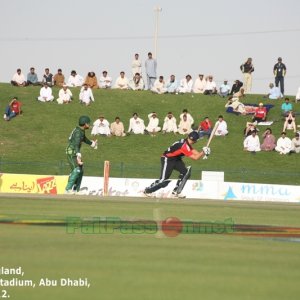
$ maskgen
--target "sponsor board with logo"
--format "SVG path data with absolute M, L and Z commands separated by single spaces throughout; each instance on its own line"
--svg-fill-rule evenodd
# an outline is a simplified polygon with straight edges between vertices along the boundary
M 68 176 L 62 176 L 40 175 L 13 174 L 2 174 L 0 181 L 0 192 L 5 193 L 27 193 L 50 194 L 62 194 L 64 191 L 67 182 Z
M 230 182 L 224 182 L 222 177 L 215 177 L 203 176 L 203 180 L 189 180 L 186 185 L 183 191 L 187 198 L 196 199 L 236 200 L 255 201 L 290 202 L 300 202 L 300 186 L 267 184 Z M 0 181 L 0 192 L 5 193 L 28 193 L 51 194 L 63 194 L 67 183 L 68 176 L 32 175 L 8 174 L 2 174 Z M 145 188 L 151 184 L 155 179 L 125 178 L 109 178 L 107 196 L 136 197 L 141 197 Z M 81 193 L 86 195 L 103 196 L 105 191 L 103 189 L 104 183 L 103 177 L 94 177 L 84 176 L 81 185 Z M 167 187 L 161 189 L 155 193 L 156 198 L 170 198 L 172 191 L 176 184 L 176 180 L 172 180 Z

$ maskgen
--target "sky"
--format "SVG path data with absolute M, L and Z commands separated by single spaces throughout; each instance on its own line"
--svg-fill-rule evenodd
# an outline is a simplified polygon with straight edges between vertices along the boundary
M 125 1 L 115 0 L 108 1 L 96 0 L 53 0 L 49 1 L 31 0 L 0 0 L 0 82 L 9 82 L 18 67 L 26 76 L 32 66 L 36 68 L 39 79 L 47 66 L 54 75 L 60 67 L 67 79 L 73 69 L 84 78 L 89 71 L 94 71 L 99 79 L 103 70 L 107 70 L 114 81 L 122 70 L 131 77 L 131 63 L 135 53 L 139 53 L 144 66 L 148 51 L 155 52 L 154 41 L 155 25 L 158 24 L 157 56 L 157 73 L 168 79 L 172 73 L 179 80 L 189 73 L 195 81 L 199 73 L 213 76 L 219 86 L 226 78 L 230 85 L 236 79 L 243 79 L 239 66 L 252 56 L 254 67 L 252 93 L 268 94 L 268 83 L 274 82 L 273 67 L 280 55 L 287 68 L 285 83 L 285 95 L 295 95 L 300 83 L 300 23 L 299 18 L 300 0 L 254 0 L 250 1 L 226 0 L 205 1 L 201 0 L 129 0 Z M 158 14 L 158 23 L 156 21 L 155 7 L 163 8 Z

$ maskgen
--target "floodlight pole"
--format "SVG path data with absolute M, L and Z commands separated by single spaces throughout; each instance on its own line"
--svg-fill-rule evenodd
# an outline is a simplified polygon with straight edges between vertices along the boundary
M 162 10 L 162 8 L 158 6 L 157 5 L 154 9 L 155 15 L 155 25 L 154 42 L 154 58 L 157 59 L 157 49 L 158 41 L 157 43 L 158 38 L 158 34 L 159 20 L 159 14 Z

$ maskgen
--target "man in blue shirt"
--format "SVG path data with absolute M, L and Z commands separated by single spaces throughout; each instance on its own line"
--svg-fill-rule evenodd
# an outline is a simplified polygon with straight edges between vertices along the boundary
M 285 98 L 285 102 L 283 103 L 281 107 L 282 113 L 283 116 L 287 116 L 291 110 L 292 112 L 293 110 L 293 108 L 291 103 L 289 102 L 289 98 Z
M 228 84 L 228 81 L 226 80 L 224 80 L 223 84 L 220 86 L 219 91 L 219 95 L 224 98 L 225 97 L 227 97 L 229 95 L 231 88 Z
M 31 66 L 30 71 L 27 75 L 27 85 L 39 85 L 37 74 L 35 73 L 35 69 L 36 68 L 32 67 Z
M 175 75 L 171 75 L 169 80 L 166 85 L 167 91 L 168 93 L 172 93 L 172 94 L 176 93 L 179 86 L 178 82 L 175 78 Z

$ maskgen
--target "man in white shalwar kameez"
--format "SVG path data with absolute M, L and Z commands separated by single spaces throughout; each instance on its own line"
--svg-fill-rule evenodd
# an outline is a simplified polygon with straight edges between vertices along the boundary
M 133 132 L 135 134 L 144 134 L 145 129 L 144 120 L 143 120 L 140 118 L 139 118 L 137 113 L 134 113 L 132 118 L 130 118 L 129 122 L 129 126 L 128 133 Z
M 100 88 L 108 89 L 111 88 L 112 84 L 112 79 L 109 75 L 108 77 L 108 73 L 107 71 L 103 71 L 102 73 L 102 77 L 101 75 L 99 79 L 99 84 Z
M 159 127 L 159 118 L 158 120 L 156 112 L 153 112 L 149 114 L 148 115 L 149 122 L 147 128 L 146 126 L 146 130 L 151 134 L 154 134 L 160 131 L 161 131 L 161 127 Z
M 243 144 L 244 148 L 245 151 L 254 152 L 256 152 L 261 151 L 259 138 L 256 133 L 256 130 L 253 130 L 251 134 L 252 135 L 247 136 L 245 139 Z
M 83 85 L 84 81 L 83 77 L 81 75 L 77 74 L 77 73 L 74 69 L 71 73 L 71 74 L 68 79 L 67 85 L 70 87 L 79 87 Z
M 221 114 L 218 118 L 218 127 L 215 133 L 216 136 L 224 136 L 228 134 L 227 123 L 223 118 L 223 117 Z
M 298 131 L 295 135 L 295 136 L 292 140 L 292 147 L 291 151 L 294 153 L 298 153 L 299 155 L 300 151 L 300 140 Z
M 84 85 L 81 89 L 79 96 L 80 103 L 85 104 L 86 106 L 90 105 L 90 102 L 93 101 L 93 102 L 95 101 L 92 90 L 87 84 L 84 84 Z
M 65 83 L 62 88 L 59 91 L 59 96 L 57 100 L 58 104 L 70 103 L 72 99 L 72 93 L 70 89 L 68 89 L 68 87 Z
M 206 86 L 206 81 L 203 74 L 199 74 L 199 76 L 195 81 L 193 91 L 195 93 L 199 93 L 203 94 Z
M 173 116 L 172 112 L 168 112 L 168 113 L 164 120 L 163 129 L 163 133 L 171 133 L 169 132 L 177 133 L 178 131 L 176 118 Z
M 52 90 L 48 85 L 47 83 L 44 83 L 44 85 L 40 90 L 40 95 L 37 99 L 42 102 L 47 102 L 52 101 L 54 100 L 54 96 L 52 94 Z
M 187 109 L 183 109 L 182 113 L 180 115 L 180 120 L 181 122 L 184 118 L 184 116 L 186 116 L 188 121 L 189 121 L 192 126 L 194 124 L 194 120 L 192 116 L 188 111 Z
M 193 131 L 192 126 L 189 120 L 188 120 L 186 115 L 184 115 L 182 121 L 181 119 L 178 127 L 178 130 L 179 134 L 184 134 L 182 135 L 188 134 Z
M 292 149 L 292 142 L 290 138 L 286 137 L 286 132 L 282 132 L 281 137 L 277 140 L 277 144 L 276 145 L 275 150 L 281 154 L 289 154 Z
M 178 89 L 178 92 L 182 94 L 185 93 L 191 93 L 192 91 L 193 85 L 193 81 L 191 76 L 189 75 L 188 74 L 185 78 L 180 81 L 180 85 Z
M 164 76 L 163 78 L 163 76 L 159 76 L 159 79 L 156 79 L 154 83 L 154 85 L 151 89 L 152 92 L 159 94 L 163 94 L 167 92 L 167 90 L 165 86 Z
M 129 88 L 128 83 L 129 85 L 129 81 L 128 79 L 125 75 L 125 72 L 122 71 L 121 70 L 120 75 L 117 79 L 114 86 L 115 89 L 127 90 Z
M 93 126 L 91 134 L 93 135 L 97 135 L 110 136 L 111 134 L 110 130 L 110 126 L 109 122 L 105 119 L 103 115 L 100 115 L 98 119 L 93 123 Z

